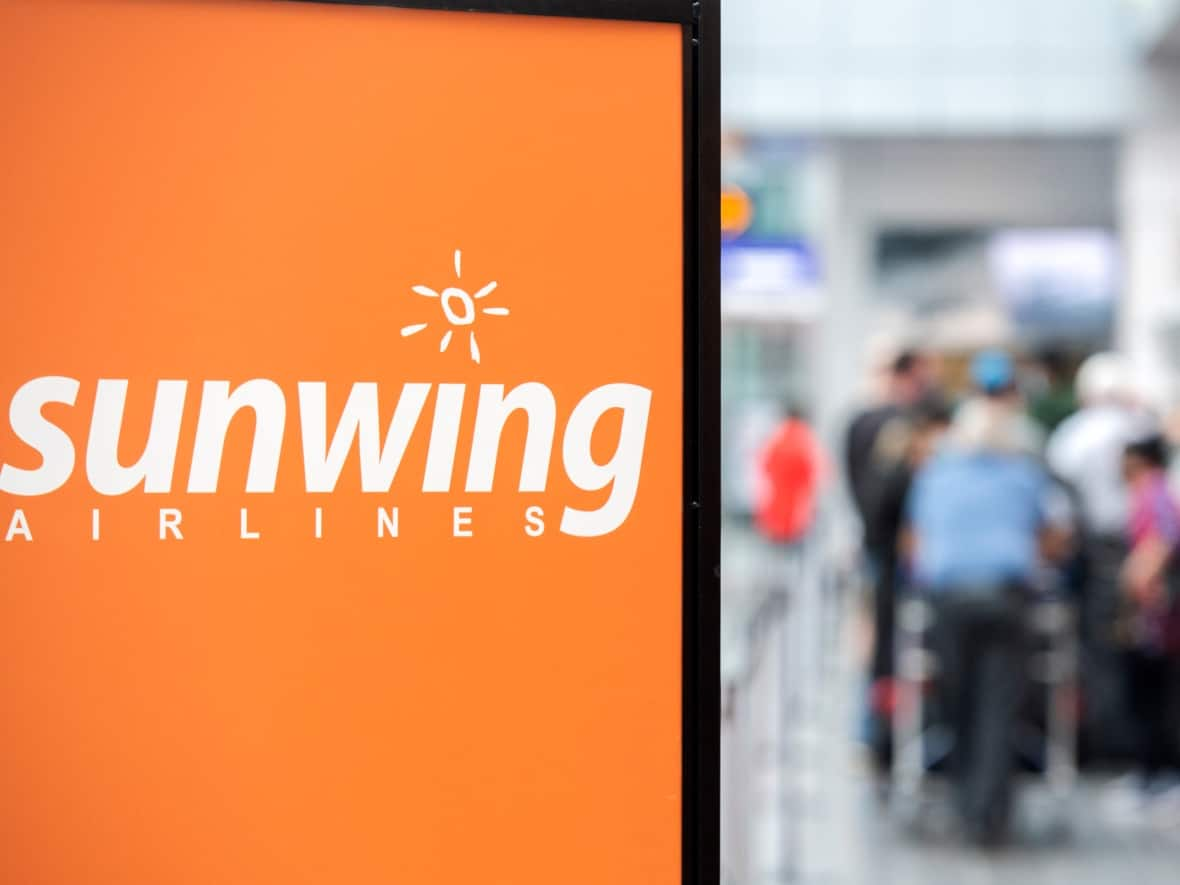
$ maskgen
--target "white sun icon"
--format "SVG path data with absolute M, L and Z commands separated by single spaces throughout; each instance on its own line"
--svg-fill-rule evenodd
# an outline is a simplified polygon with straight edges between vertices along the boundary
M 497 283 L 493 280 L 472 294 L 457 286 L 444 288 L 441 293 L 425 285 L 412 286 L 412 292 L 425 297 L 438 299 L 445 319 L 451 328 L 446 329 L 440 340 L 439 351 L 446 352 L 451 343 L 456 328 L 462 329 L 473 325 L 478 313 L 490 316 L 509 316 L 510 310 L 504 307 L 486 307 L 477 311 L 476 302 L 485 298 L 497 289 Z M 479 364 L 481 356 L 474 329 L 469 330 L 469 346 L 471 359 Z M 404 326 L 400 331 L 402 337 L 412 336 L 428 328 L 428 322 Z M 454 252 L 454 266 L 457 279 L 461 279 L 462 271 L 461 249 Z

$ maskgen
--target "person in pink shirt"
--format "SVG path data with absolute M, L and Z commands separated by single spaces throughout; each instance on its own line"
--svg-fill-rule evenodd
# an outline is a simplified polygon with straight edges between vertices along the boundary
M 1129 612 L 1120 627 L 1128 647 L 1127 664 L 1128 689 L 1131 709 L 1139 735 L 1139 751 L 1146 787 L 1150 790 L 1154 781 L 1167 772 L 1180 769 L 1180 624 L 1180 506 L 1170 491 L 1167 475 L 1167 445 L 1158 434 L 1129 444 L 1124 451 L 1124 474 L 1131 494 L 1128 538 L 1131 548 L 1122 570 L 1122 582 Z

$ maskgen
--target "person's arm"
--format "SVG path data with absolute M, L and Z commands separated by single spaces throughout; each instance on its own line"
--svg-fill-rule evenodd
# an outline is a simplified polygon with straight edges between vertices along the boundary
M 862 430 L 867 417 L 864 412 L 854 418 L 850 424 L 844 440 L 844 464 L 849 492 L 857 515 L 863 523 L 865 519 L 866 504 L 863 488 L 863 461 L 867 454 L 862 451 Z
M 1067 559 L 1072 549 L 1072 536 L 1067 530 L 1057 527 L 1046 525 L 1041 531 L 1039 538 L 1039 547 L 1041 555 L 1048 563 L 1053 564 L 1059 563 Z
M 1041 524 L 1038 537 L 1040 553 L 1043 559 L 1050 564 L 1057 564 L 1067 559 L 1072 550 L 1074 517 L 1072 504 L 1065 490 L 1050 479 L 1046 479 L 1044 488 L 1041 495 Z
M 901 523 L 897 538 L 897 550 L 899 561 L 912 569 L 917 558 L 921 541 L 917 526 L 922 497 L 926 494 L 926 487 L 929 481 L 927 467 L 922 467 L 915 471 L 905 491 L 901 515 Z
M 906 523 L 902 528 L 898 535 L 898 541 L 897 548 L 900 561 L 909 564 L 913 562 L 917 554 L 918 546 L 918 539 L 910 524 Z
M 1145 536 L 1134 545 L 1124 564 L 1121 575 L 1123 585 L 1134 600 L 1143 605 L 1150 605 L 1159 601 L 1165 586 L 1165 574 L 1176 550 L 1180 548 L 1180 519 L 1173 504 L 1166 491 L 1161 490 L 1148 507 L 1146 517 L 1149 522 Z
M 1141 605 L 1150 605 L 1158 602 L 1163 592 L 1164 584 L 1163 577 L 1172 556 L 1173 546 L 1160 536 L 1154 534 L 1135 545 L 1124 564 L 1122 571 L 1122 578 L 1124 586 L 1132 598 Z

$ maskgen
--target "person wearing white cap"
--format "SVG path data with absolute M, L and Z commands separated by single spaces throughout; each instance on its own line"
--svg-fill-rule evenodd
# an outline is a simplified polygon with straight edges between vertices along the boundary
M 1122 754 L 1133 750 L 1133 735 L 1122 673 L 1121 650 L 1113 633 L 1120 606 L 1119 572 L 1129 550 L 1125 535 L 1130 505 L 1122 471 L 1124 449 L 1128 444 L 1153 432 L 1156 423 L 1139 404 L 1132 368 L 1126 358 L 1110 351 L 1089 356 L 1079 371 L 1076 384 L 1082 408 L 1060 425 L 1049 440 L 1045 457 L 1054 474 L 1073 488 L 1081 508 L 1087 576 L 1081 613 L 1081 628 L 1084 645 L 1083 678 L 1086 696 L 1083 737 L 1090 749 L 1100 754 Z
M 1127 519 L 1128 501 L 1121 471 L 1123 449 L 1129 443 L 1155 430 L 1153 419 L 1138 405 L 1132 369 L 1126 359 L 1118 354 L 1104 351 L 1089 357 L 1079 371 L 1076 384 L 1082 408 L 1060 425 L 1049 441 L 1045 457 L 1055 474 L 1072 485 L 1080 498 L 1087 528 L 1091 534 L 1100 538 L 1122 538 Z

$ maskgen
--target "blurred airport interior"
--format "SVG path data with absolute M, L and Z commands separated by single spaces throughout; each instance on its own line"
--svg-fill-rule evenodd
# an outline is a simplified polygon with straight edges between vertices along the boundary
M 1175 452 L 1180 446 L 1180 0 L 725 0 L 723 7 L 722 303 L 723 367 L 723 641 L 722 874 L 724 883 L 1103 883 L 1134 875 L 1142 884 L 1175 882 L 1180 864 L 1180 770 L 1144 781 L 1144 752 L 1133 734 L 1143 730 L 1142 703 L 1101 699 L 1132 694 L 1150 678 L 1133 667 L 1141 648 L 1106 638 L 1129 604 L 1139 538 L 1170 539 L 1171 505 L 1150 496 L 1140 525 L 1135 464 L 1154 477 L 1155 448 L 1123 452 L 1158 431 Z M 934 717 L 938 661 L 917 667 L 909 696 L 903 683 L 907 649 L 921 663 L 924 608 L 905 609 L 905 578 L 896 579 L 897 617 L 881 615 L 881 557 L 909 576 L 916 554 L 890 540 L 875 555 L 849 481 L 848 429 L 855 414 L 877 403 L 905 413 L 911 448 L 933 424 L 965 424 L 961 402 L 1000 400 L 1035 417 L 1050 444 L 1034 456 L 1063 492 L 1068 552 L 1044 555 L 1057 580 L 1056 602 L 1035 614 L 1044 645 L 1022 662 L 1040 674 L 1042 753 L 1021 774 L 1011 830 L 1001 850 L 976 848 L 955 823 L 947 780 L 931 729 L 913 755 L 893 751 L 875 765 L 871 718 L 883 687 L 872 658 L 886 647 L 900 668 L 886 716 L 890 742 L 901 741 L 907 715 L 913 737 Z M 1131 418 L 1102 454 L 1074 455 L 1101 431 L 1056 431 L 1068 415 L 1116 402 Z M 791 501 L 769 525 L 764 504 L 776 479 L 788 484 Z M 1126 494 L 1118 525 L 1099 526 L 1085 514 L 1109 502 Z M 1145 709 L 1175 701 L 1179 669 L 1172 665 Z M 1180 541 L 1160 557 L 1161 584 L 1180 568 Z M 935 391 L 947 407 L 946 419 L 913 411 Z M 897 393 L 912 361 L 921 367 L 921 392 Z M 1094 389 L 1078 391 L 1075 374 L 1087 364 Z M 1099 475 L 1110 477 L 1107 489 L 1078 488 Z M 922 813 L 899 800 L 916 797 L 920 779 Z M 926 459 L 906 478 L 920 483 Z

